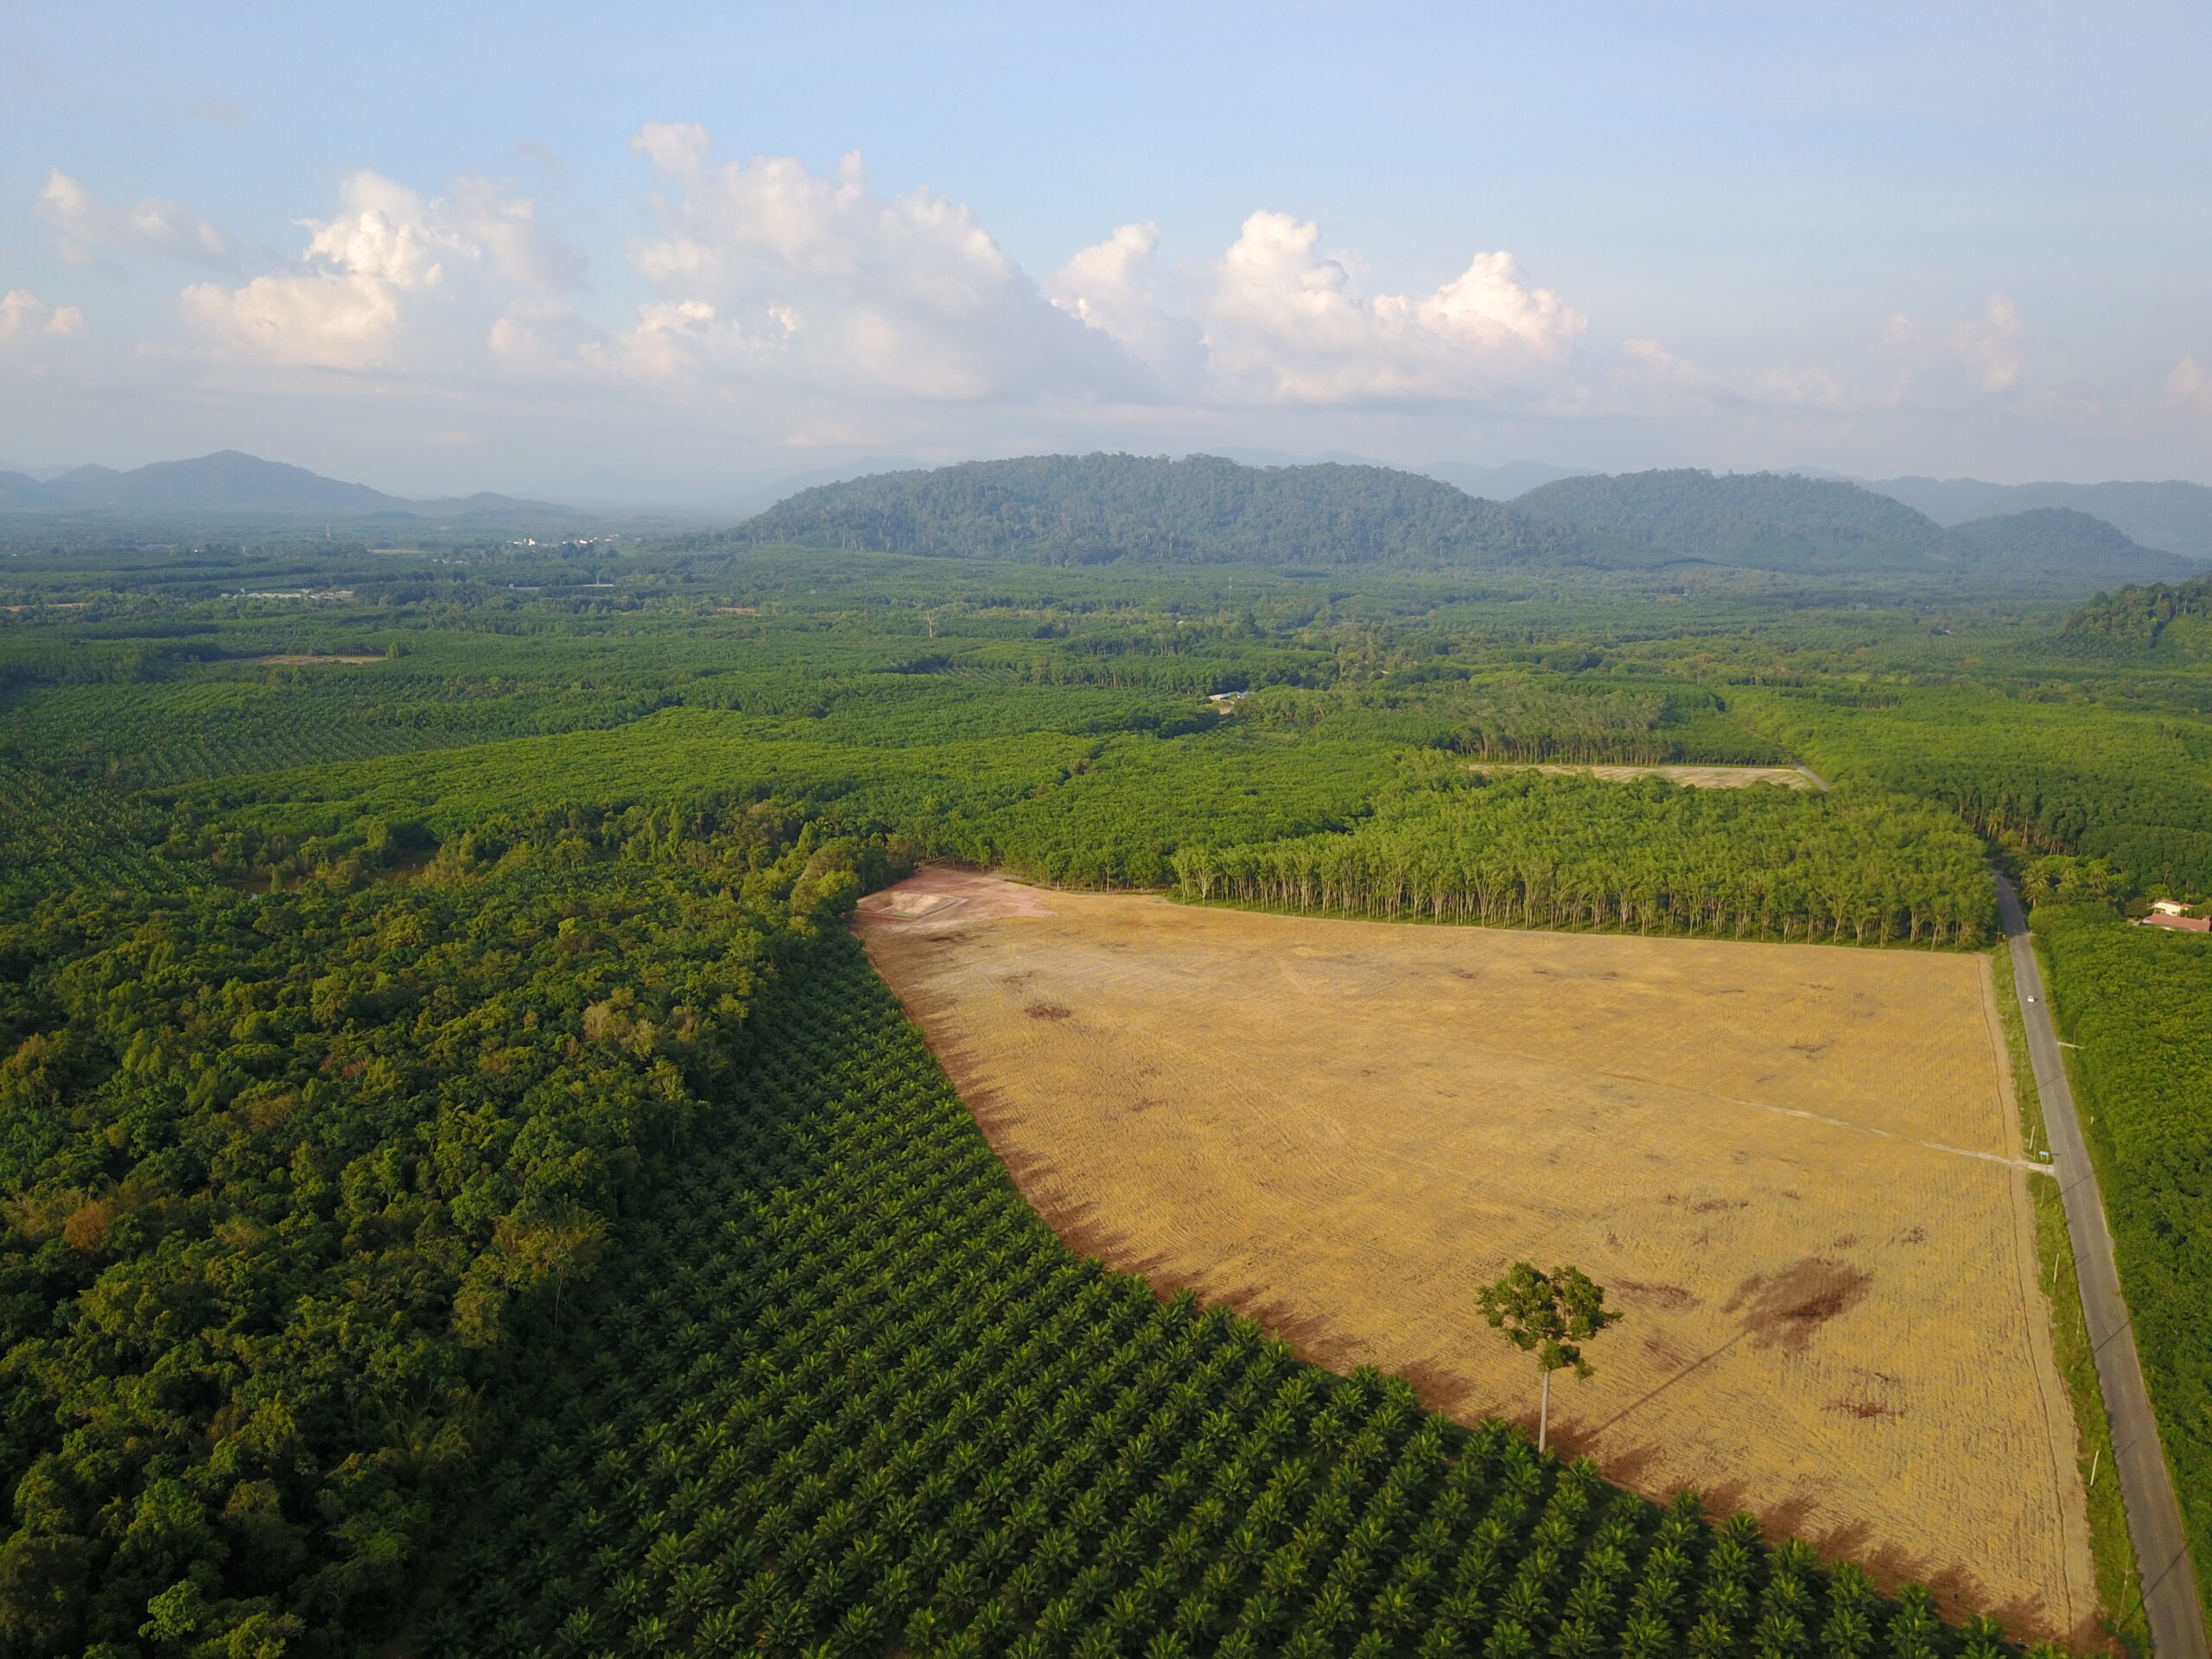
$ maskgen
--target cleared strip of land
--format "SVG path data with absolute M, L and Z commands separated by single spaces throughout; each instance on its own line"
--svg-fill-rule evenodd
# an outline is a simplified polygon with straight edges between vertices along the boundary
M 1827 786 L 1813 774 L 1800 767 L 1704 765 L 1586 765 L 1480 761 L 1471 764 L 1471 769 L 1479 771 L 1536 771 L 1553 773 L 1591 776 L 1605 781 L 1622 782 L 1646 776 L 1660 776 L 1675 783 L 1694 787 L 1734 788 L 1764 782 L 1797 789 L 1820 789 Z
M 228 659 L 233 663 L 250 664 L 302 665 L 328 664 L 363 664 L 387 660 L 382 653 L 373 654 L 283 654 Z
M 1688 1484 L 1897 1580 L 1929 1580 L 1950 1612 L 1994 1611 L 2019 1632 L 2087 1641 L 2095 1637 L 2085 1504 L 2034 1258 L 2033 1213 L 1985 961 L 1974 956 L 1334 921 L 1179 906 L 1154 898 L 1040 892 L 992 879 L 934 870 L 863 902 L 860 930 L 1033 1204 L 1082 1249 L 1246 1310 L 1332 1366 L 1372 1363 L 1413 1377 L 1433 1403 L 1467 1420 L 1495 1411 L 1534 1422 L 1536 1376 L 1474 1313 L 1474 1289 L 1516 1257 L 1579 1263 L 1607 1286 L 1630 1318 L 1592 1346 L 1599 1375 L 1554 1390 L 1554 1433 L 1624 1482 L 1659 1497 Z

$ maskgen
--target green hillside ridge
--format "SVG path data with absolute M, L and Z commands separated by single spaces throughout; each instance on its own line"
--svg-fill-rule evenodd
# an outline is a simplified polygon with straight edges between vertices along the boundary
M 1573 553 L 1572 533 L 1429 478 L 1381 467 L 1334 464 L 1258 468 L 1204 454 L 1170 458 L 1096 454 L 1038 456 L 884 474 L 804 490 L 714 540 L 726 545 L 793 543 L 945 556 L 987 556 L 1065 564 L 1095 564 L 1125 559 L 1188 563 L 1480 565 Z
M 2049 481 L 2004 486 L 1974 480 L 1909 476 L 1881 480 L 1859 480 L 1867 488 L 1923 512 L 1941 524 L 1957 525 L 1974 519 L 2042 507 L 2072 508 L 2113 524 L 2142 545 L 2197 560 L 2212 558 L 2212 487 L 2185 480 L 2140 481 L 2112 480 L 2091 484 Z
M 2178 575 L 2191 567 L 2191 562 L 2141 544 L 2105 520 L 2069 507 L 2040 507 L 1970 521 L 1953 528 L 1949 535 L 1985 560 L 2001 561 L 2014 569 L 2044 569 L 2090 576 L 2135 577 L 2163 570 Z
M 1528 512 L 1558 521 L 1623 554 L 1662 553 L 1674 557 L 1780 569 L 1945 569 L 1965 563 L 1959 549 L 1938 525 L 1910 509 L 1847 483 L 1774 474 L 1716 475 L 1696 468 L 1560 480 L 1516 498 L 1516 505 Z
M 2137 543 L 2107 523 L 2075 510 L 2044 507 L 1993 516 L 1948 529 L 1899 502 L 1851 482 L 1790 474 L 1714 474 L 1696 468 L 1561 479 L 1514 499 L 1515 507 L 1568 525 L 1585 541 L 1590 563 L 1616 567 L 1695 562 L 1800 574 L 1922 573 L 2082 581 L 2183 575 L 2188 562 Z
M 1503 504 L 1476 498 L 1435 479 L 1377 467 L 1333 463 L 1258 468 L 1207 455 L 1170 459 L 1099 454 L 1034 457 L 884 474 L 804 489 L 732 531 L 692 542 L 696 550 L 781 544 L 1060 564 L 1237 563 L 1293 567 L 1384 566 L 1410 570 L 1500 568 L 1637 569 L 1690 563 L 1812 575 L 1888 574 L 2092 581 L 2183 575 L 2184 562 L 2142 546 L 2089 515 L 2056 508 L 2005 515 L 1948 530 L 1903 505 L 1847 482 L 1777 474 L 1721 475 L 1690 469 L 1559 479 Z

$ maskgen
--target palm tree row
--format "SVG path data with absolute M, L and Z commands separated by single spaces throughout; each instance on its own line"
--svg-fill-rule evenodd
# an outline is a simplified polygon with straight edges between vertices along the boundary
M 1975 944 L 1988 936 L 1993 900 L 1979 842 L 1935 809 L 1888 797 L 1834 798 L 1764 785 L 1729 791 L 1683 789 L 1655 779 L 1624 785 L 1578 778 L 1508 774 L 1486 783 L 1406 791 L 1351 831 L 1227 847 L 1183 849 L 1173 861 L 1185 897 L 1382 917 L 1414 917 L 1516 926 L 1589 926 L 1808 941 Z

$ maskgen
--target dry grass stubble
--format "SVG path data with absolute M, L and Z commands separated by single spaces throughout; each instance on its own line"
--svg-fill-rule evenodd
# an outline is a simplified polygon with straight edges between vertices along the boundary
M 1534 1424 L 1536 1376 L 1474 1313 L 1474 1290 L 1515 1257 L 1583 1266 L 1630 1317 L 1591 1346 L 1598 1376 L 1554 1389 L 1554 1440 L 1655 1497 L 1688 1485 L 1897 1580 L 1930 1581 L 1949 1615 L 1993 1611 L 2020 1634 L 2090 1641 L 2096 1604 L 2073 1426 L 2036 1282 L 2032 1214 L 1986 961 L 1973 956 L 1349 922 L 1186 907 L 1147 897 L 1039 892 L 995 878 L 931 869 L 861 904 L 860 931 L 1033 1204 L 1081 1249 L 1250 1313 L 1331 1367 L 1371 1363 L 1414 1380 L 1433 1406 L 1467 1421 L 1494 1412 Z

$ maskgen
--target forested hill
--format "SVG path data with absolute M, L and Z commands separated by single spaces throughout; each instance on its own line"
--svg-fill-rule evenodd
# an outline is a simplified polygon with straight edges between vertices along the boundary
M 717 546 L 795 545 L 1071 564 L 1134 562 L 1446 569 L 1522 564 L 1632 569 L 1677 564 L 1735 566 L 1812 575 L 1916 574 L 1986 581 L 2116 582 L 2185 575 L 2190 567 L 2083 513 L 2049 509 L 1991 518 L 1948 530 L 1904 505 L 1849 483 L 1780 474 L 1719 475 L 1691 469 L 1561 479 L 1501 505 L 1431 478 L 1378 467 L 1329 463 L 1260 468 L 1206 455 L 1169 458 L 1099 454 L 1038 456 L 884 474 L 804 489 L 709 543 Z
M 2039 509 L 1983 518 L 1948 529 L 1903 504 L 1850 482 L 1774 474 L 1717 475 L 1694 468 L 1562 479 L 1514 499 L 1514 507 L 1571 528 L 1587 543 L 1590 562 L 1614 565 L 1696 562 L 1802 573 L 1880 572 L 1955 573 L 1980 579 L 2133 580 L 2187 574 L 2187 562 L 2138 544 L 2102 520 L 2068 509 Z
M 2069 616 L 2064 633 L 2077 641 L 2150 646 L 2160 644 L 2175 623 L 2212 618 L 2212 575 L 2178 584 L 2158 583 L 2126 586 L 2112 594 L 2100 594 Z
M 1574 555 L 1577 541 L 1570 529 L 1473 496 L 1433 479 L 1380 467 L 1333 464 L 1254 468 L 1214 456 L 1159 457 L 1099 454 L 1030 457 L 882 474 L 802 491 L 720 538 L 738 544 L 795 543 L 1084 565 L 1126 559 L 1176 563 L 1329 565 L 1377 563 L 1434 568 Z
M 1959 525 L 1948 533 L 1978 559 L 2001 563 L 2012 569 L 2072 572 L 2086 579 L 2138 580 L 2154 575 L 2183 575 L 2202 563 L 2141 545 L 2107 521 L 2070 508 L 2042 507 L 1979 519 Z
M 1642 554 L 1652 563 L 1675 557 L 1781 569 L 1946 569 L 1967 562 L 1947 532 L 1913 510 L 1850 484 L 1773 474 L 1719 475 L 1693 468 L 1562 479 L 1516 498 L 1516 505 L 1609 544 L 1618 557 Z
M 2071 509 L 2098 517 L 2145 546 L 2192 558 L 2212 558 L 2212 487 L 2182 480 L 2082 483 L 2048 482 L 2003 485 L 1973 480 L 1910 476 L 1863 481 L 1868 489 L 1901 502 L 1947 526 L 1982 518 L 2046 507 Z

